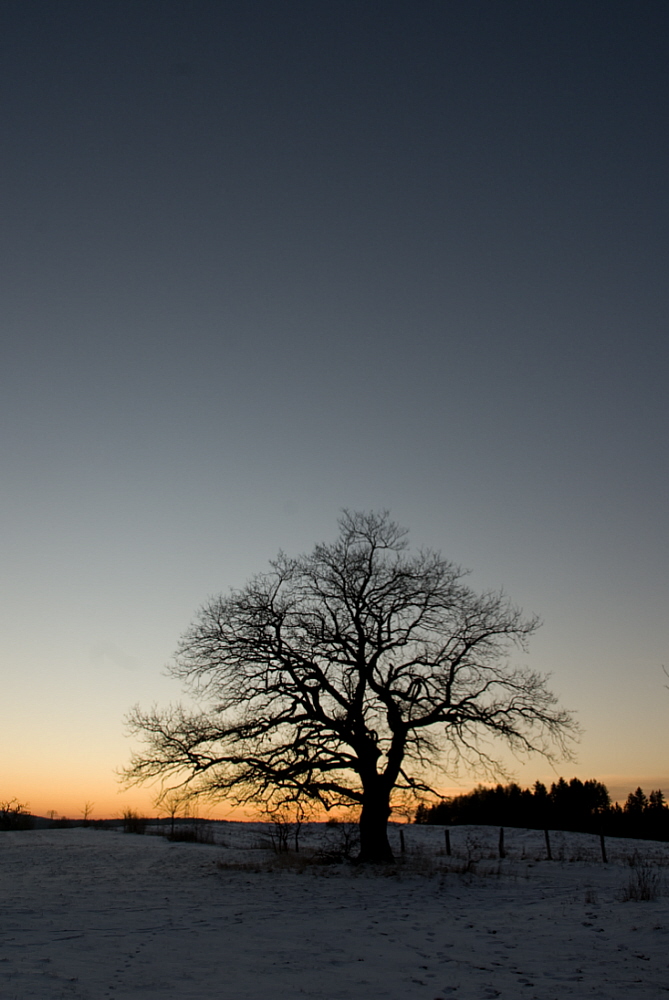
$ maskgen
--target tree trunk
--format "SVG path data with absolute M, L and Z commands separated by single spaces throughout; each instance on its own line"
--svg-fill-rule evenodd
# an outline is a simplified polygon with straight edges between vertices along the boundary
M 360 850 L 359 861 L 365 863 L 387 863 L 395 861 L 388 839 L 387 826 L 390 813 L 389 793 L 382 790 L 375 790 L 372 794 L 365 790 L 359 824 L 360 842 Z

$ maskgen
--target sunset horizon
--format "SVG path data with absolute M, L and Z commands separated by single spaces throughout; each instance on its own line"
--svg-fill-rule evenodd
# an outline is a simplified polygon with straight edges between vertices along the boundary
M 528 714 L 531 673 L 542 678 L 542 711 L 550 716 L 549 694 L 580 728 L 574 759 L 549 764 L 499 745 L 504 781 L 600 780 L 619 802 L 637 787 L 669 791 L 667 575 L 669 466 L 662 456 L 667 414 L 667 41 L 669 7 L 618 3 L 349 3 L 224 3 L 145 0 L 138 4 L 24 1 L 2 7 L 3 66 L 3 360 L 0 402 L 3 491 L 0 801 L 18 800 L 40 815 L 113 817 L 128 809 L 156 815 L 150 785 L 119 791 L 118 775 L 142 743 L 125 729 L 127 716 L 179 704 L 212 710 L 169 673 L 180 643 L 208 601 L 241 591 L 282 552 L 295 559 L 334 542 L 341 511 L 390 511 L 416 554 L 427 549 L 472 572 L 463 579 L 477 595 L 502 594 L 537 626 L 525 649 L 497 650 L 497 681 L 522 674 Z M 444 764 L 436 783 L 448 791 L 470 789 L 487 776 Z

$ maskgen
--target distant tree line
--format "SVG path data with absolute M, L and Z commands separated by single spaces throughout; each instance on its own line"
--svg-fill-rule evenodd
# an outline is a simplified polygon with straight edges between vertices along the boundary
M 493 787 L 479 786 L 469 793 L 447 798 L 432 806 L 419 805 L 415 819 L 416 823 L 450 825 L 471 824 L 600 833 L 613 836 L 669 841 L 669 807 L 661 790 L 652 791 L 648 797 L 640 787 L 630 794 L 623 806 L 612 802 L 605 784 L 594 780 L 581 781 L 575 777 L 568 782 L 561 778 L 548 788 L 538 780 L 532 789 L 523 789 L 515 783 Z

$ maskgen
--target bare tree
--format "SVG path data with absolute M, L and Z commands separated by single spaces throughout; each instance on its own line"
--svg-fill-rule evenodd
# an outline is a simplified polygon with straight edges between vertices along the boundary
M 175 824 L 179 811 L 182 810 L 186 816 L 189 811 L 188 806 L 183 794 L 178 790 L 169 790 L 160 798 L 160 803 L 164 811 L 170 819 L 170 837 L 174 838 L 175 832 Z
M 85 826 L 89 826 L 90 819 L 94 806 L 94 802 L 87 801 L 81 811 L 83 818 L 83 822 Z
M 310 800 L 328 809 L 345 805 L 359 808 L 361 861 L 384 861 L 392 858 L 386 830 L 394 796 L 431 792 L 436 767 L 453 767 L 460 759 L 504 774 L 488 738 L 500 738 L 516 752 L 537 752 L 549 758 L 564 754 L 577 728 L 570 714 L 559 707 L 540 674 L 507 663 L 512 647 L 522 648 L 539 625 L 537 618 L 527 618 L 500 593 L 477 594 L 463 583 L 465 572 L 433 551 L 407 552 L 406 532 L 383 513 L 344 512 L 336 542 L 317 545 L 311 554 L 295 558 L 280 554 L 267 572 L 252 579 L 245 587 L 208 601 L 181 640 L 171 672 L 203 707 L 196 712 L 178 705 L 164 711 L 134 709 L 129 720 L 131 732 L 143 738 L 144 750 L 134 754 L 123 776 L 129 785 L 159 779 L 165 789 L 183 786 L 192 793 L 270 808 Z

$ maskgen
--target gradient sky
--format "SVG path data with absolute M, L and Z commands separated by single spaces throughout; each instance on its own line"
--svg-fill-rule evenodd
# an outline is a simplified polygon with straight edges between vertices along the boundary
M 521 662 L 552 675 L 552 687 L 585 728 L 576 763 L 552 771 L 541 759 L 514 768 L 520 783 L 574 776 L 604 780 L 617 796 L 638 785 L 669 790 L 669 693 L 661 664 L 669 665 L 667 472 L 668 347 L 669 6 L 662 2 L 517 2 L 245 0 L 5 0 L 0 4 L 2 588 L 1 603 L 0 798 L 18 797 L 36 811 L 78 814 L 88 800 L 100 816 L 149 805 L 150 791 L 119 794 L 114 769 L 126 764 L 131 747 L 122 722 L 131 705 L 178 700 L 180 689 L 163 674 L 180 635 L 206 597 L 243 583 L 281 549 L 295 554 L 334 537 L 340 508 L 389 508 L 413 539 L 472 569 L 471 586 L 499 588 L 545 623 Z

